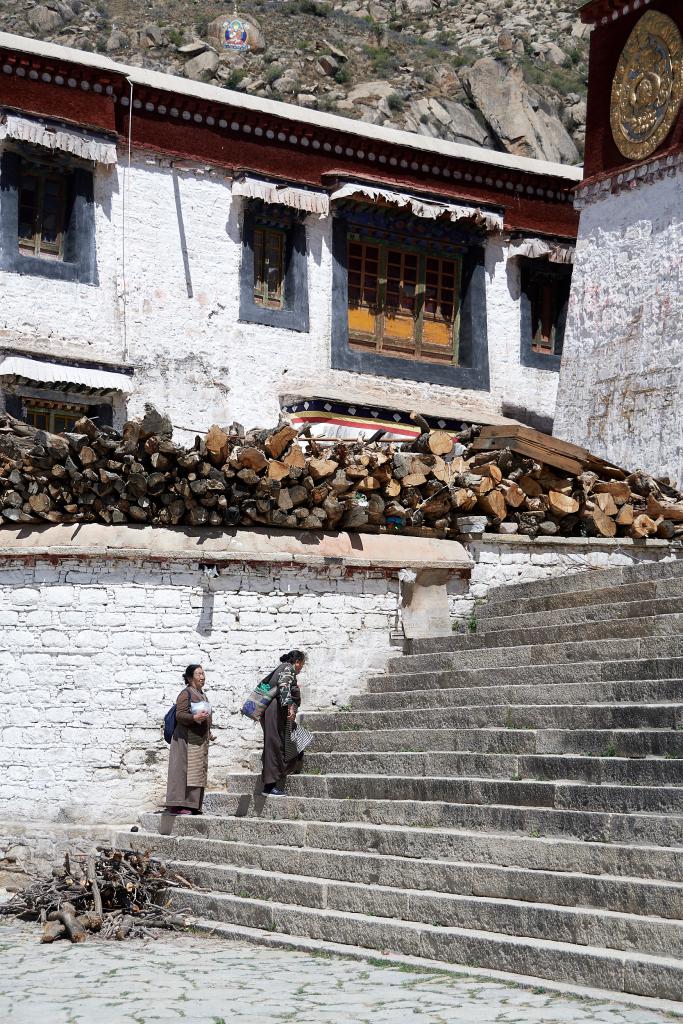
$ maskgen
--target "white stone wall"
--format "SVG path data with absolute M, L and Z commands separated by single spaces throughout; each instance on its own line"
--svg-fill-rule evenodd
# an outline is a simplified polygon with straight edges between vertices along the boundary
M 218 738 L 210 753 L 210 785 L 220 785 L 226 771 L 246 764 L 248 754 L 259 742 L 261 728 L 238 714 L 248 688 L 276 665 L 280 653 L 297 647 L 309 652 L 309 663 L 301 677 L 304 705 L 309 709 L 345 702 L 369 674 L 381 671 L 391 653 L 390 632 L 395 622 L 398 583 L 376 571 L 344 576 L 341 569 L 270 568 L 237 564 L 221 570 L 220 578 L 209 585 L 203 574 L 176 563 L 41 561 L 4 561 L 0 566 L 0 687 L 6 699 L 0 722 L 0 819 L 81 822 L 134 821 L 140 811 L 163 803 L 168 751 L 160 730 L 163 716 L 182 688 L 181 673 L 188 663 L 201 662 L 206 670 Z
M 641 468 L 683 482 L 683 169 L 668 176 L 588 203 L 582 211 L 559 390 L 555 434 L 629 468 Z
M 675 548 L 663 541 L 634 542 L 628 539 L 614 540 L 571 538 L 537 538 L 533 542 L 518 536 L 509 537 L 492 535 L 483 539 L 471 541 L 465 544 L 473 563 L 470 581 L 454 579 L 448 584 L 449 606 L 456 629 L 466 629 L 471 618 L 477 614 L 477 606 L 485 600 L 490 590 L 503 586 L 540 580 L 598 568 L 605 569 L 683 558 L 683 548 Z
M 519 355 L 519 282 L 514 260 L 507 265 L 505 249 L 490 241 L 487 253 L 487 308 L 491 392 L 472 391 L 331 370 L 331 220 L 310 216 L 307 222 L 310 332 L 303 333 L 238 322 L 241 200 L 232 201 L 230 181 L 219 171 L 205 168 L 172 170 L 168 160 L 135 153 L 129 175 L 126 158 L 112 171 L 99 167 L 95 175 L 96 221 L 99 284 L 93 287 L 0 272 L 3 301 L 0 311 L 0 345 L 61 356 L 130 363 L 137 368 L 127 413 L 137 414 L 149 400 L 171 415 L 181 440 L 191 438 L 214 422 L 225 423 L 236 419 L 248 427 L 276 422 L 282 396 L 343 394 L 350 400 L 386 405 L 457 402 L 478 411 L 501 412 L 507 406 L 552 416 L 558 374 L 521 367 Z M 178 185 L 192 296 L 188 293 L 174 189 L 174 174 Z M 119 423 L 125 411 L 122 405 L 115 410 Z

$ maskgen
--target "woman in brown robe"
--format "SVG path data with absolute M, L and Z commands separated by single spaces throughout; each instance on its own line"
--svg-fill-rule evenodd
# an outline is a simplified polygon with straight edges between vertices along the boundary
M 204 692 L 205 674 L 201 665 L 189 665 L 184 674 L 185 686 L 176 699 L 176 725 L 170 745 L 166 801 L 167 811 L 176 814 L 200 814 L 207 780 L 208 756 L 212 717 L 210 707 L 192 711 L 192 703 L 207 702 Z
M 305 664 L 305 653 L 296 649 L 280 657 L 280 665 L 267 677 L 271 685 L 277 685 L 277 692 L 260 720 L 264 732 L 263 763 L 263 796 L 283 795 L 277 784 L 281 779 L 292 771 L 299 758 L 285 761 L 285 739 L 287 723 L 295 721 L 297 711 L 301 702 L 301 694 L 297 678 Z

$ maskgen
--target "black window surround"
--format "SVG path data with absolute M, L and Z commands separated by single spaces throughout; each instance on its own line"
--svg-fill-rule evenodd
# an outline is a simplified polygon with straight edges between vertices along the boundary
M 348 285 L 347 262 L 348 222 L 342 213 L 333 219 L 332 359 L 332 369 L 480 390 L 489 390 L 490 384 L 487 327 L 486 290 L 486 276 L 484 258 L 484 241 L 480 235 L 471 235 L 463 249 L 460 291 L 460 331 L 458 343 L 458 364 L 432 363 L 401 356 L 397 357 L 351 348 L 349 341 L 348 316 Z M 453 236 L 465 237 L 453 226 Z
M 524 366 L 551 371 L 559 372 L 565 331 L 572 272 L 572 265 L 554 263 L 545 259 L 520 258 L 520 362 Z M 533 301 L 539 284 L 550 280 L 559 286 L 560 299 L 555 315 L 555 339 L 552 353 L 533 350 L 533 324 L 534 320 Z
M 79 394 L 65 393 L 59 397 L 63 405 L 77 404 L 85 407 L 85 415 L 94 420 L 100 426 L 113 426 L 113 399 L 87 405 Z M 40 389 L 31 389 L 31 394 L 23 394 L 4 392 L 5 411 L 17 419 L 25 421 L 27 408 L 40 405 L 43 400 Z M 49 403 L 55 403 L 55 394 L 50 392 Z
M 98 285 L 96 252 L 93 171 L 72 160 L 60 157 L 46 158 L 34 147 L 21 147 L 21 149 L 4 151 L 0 163 L 0 269 L 8 272 L 93 285 Z M 18 248 L 19 192 L 23 161 L 27 163 L 40 163 L 64 174 L 66 189 L 66 208 L 63 241 L 63 258 L 59 260 L 21 254 Z
M 239 321 L 300 332 L 309 332 L 308 270 L 307 262 L 306 229 L 301 217 L 296 210 L 257 200 L 247 200 L 245 204 L 242 229 L 242 252 L 240 274 L 240 300 Z M 286 231 L 284 261 L 285 266 L 283 308 L 279 309 L 269 308 L 254 302 L 254 230 L 257 225 L 280 228 Z

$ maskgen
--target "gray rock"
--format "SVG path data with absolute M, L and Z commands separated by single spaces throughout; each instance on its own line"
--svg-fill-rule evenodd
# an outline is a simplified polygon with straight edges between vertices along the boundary
M 316 98 L 313 94 L 307 93 L 299 93 L 296 97 L 296 101 L 298 105 L 307 108 L 315 108 L 317 103 Z
M 208 43 L 198 39 L 179 46 L 177 52 L 187 59 L 197 56 L 204 52 L 208 49 Z
M 499 35 L 497 41 L 498 48 L 502 51 L 509 51 L 513 49 L 515 40 L 512 34 L 508 30 L 503 30 Z
M 206 50 L 197 56 L 186 62 L 183 70 L 185 77 L 200 81 L 204 81 L 210 79 L 214 74 L 219 64 L 219 58 L 217 53 L 212 50 Z
M 298 74 L 294 69 L 288 69 L 278 78 L 273 83 L 273 89 L 283 95 L 294 95 L 300 90 L 300 82 Z
M 433 9 L 433 5 L 432 0 L 405 0 L 404 7 L 409 13 L 414 15 L 425 14 L 430 14 Z
M 146 438 L 154 434 L 164 437 L 171 438 L 173 431 L 173 427 L 170 418 L 166 415 L 162 415 L 151 403 L 146 403 L 141 426 L 141 436 Z
M 129 44 L 129 40 L 126 33 L 117 29 L 113 29 L 106 43 L 106 50 L 110 52 L 127 48 Z
M 386 81 L 369 81 L 360 83 L 349 92 L 347 99 L 352 102 L 360 101 L 370 99 L 387 97 L 396 91 L 395 85 Z
M 559 120 L 542 110 L 535 111 L 520 67 L 509 68 L 492 58 L 486 56 L 462 73 L 462 81 L 467 94 L 477 107 L 496 138 L 507 151 L 516 155 L 558 162 L 578 163 L 579 154 L 573 141 Z
M 567 60 L 567 56 L 563 50 L 559 46 L 552 42 L 547 44 L 544 55 L 546 60 L 558 66 L 566 64 Z
M 447 130 L 448 137 L 453 141 L 467 145 L 473 145 L 488 148 L 494 148 L 494 140 L 489 130 L 477 118 L 471 109 L 460 103 L 441 97 L 438 102 L 447 112 L 449 119 Z
M 335 46 L 327 40 L 323 38 L 323 43 L 324 45 L 334 57 L 343 62 L 348 61 L 348 56 L 342 50 Z
M 31 28 L 38 34 L 48 34 L 57 30 L 64 24 L 64 20 L 61 14 L 55 10 L 51 10 L 47 7 L 43 5 L 38 5 L 26 14 L 26 20 Z
M 328 54 L 324 54 L 316 63 L 316 69 L 320 74 L 332 77 L 337 73 L 341 65 L 341 61 L 332 55 Z
M 147 46 L 154 47 L 162 46 L 164 42 L 164 35 L 162 30 L 157 24 L 149 24 L 144 27 L 143 33 Z

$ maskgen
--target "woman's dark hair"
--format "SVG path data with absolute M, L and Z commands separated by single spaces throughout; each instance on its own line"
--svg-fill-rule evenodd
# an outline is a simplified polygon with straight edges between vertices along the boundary
M 293 650 L 281 656 L 279 660 L 282 663 L 294 664 L 299 661 L 305 662 L 306 658 L 305 653 L 299 650 Z
M 183 673 L 183 677 L 186 683 L 188 684 L 193 680 L 194 672 L 202 666 L 199 664 L 189 664 Z

